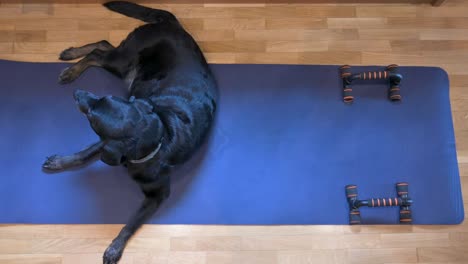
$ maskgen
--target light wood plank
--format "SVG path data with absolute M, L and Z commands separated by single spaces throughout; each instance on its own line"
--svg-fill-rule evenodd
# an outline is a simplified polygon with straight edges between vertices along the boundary
M 11 42 L 0 42 L 0 54 L 13 53 L 13 43 Z
M 464 29 L 468 28 L 468 17 L 407 17 L 392 17 L 387 19 L 387 27 L 392 28 L 406 28 L 411 24 L 411 28 L 430 29 Z
M 225 251 L 223 252 L 207 252 L 206 259 L 206 264 L 238 264 L 242 263 L 263 264 L 271 264 L 282 263 L 278 258 L 276 251 Z
M 415 6 L 402 5 L 392 6 L 384 6 L 372 5 L 370 6 L 357 6 L 356 11 L 357 17 L 417 17 L 419 9 Z
M 433 248 L 418 248 L 418 254 L 420 262 L 458 262 L 458 261 L 462 262 L 468 260 L 468 252 L 466 248 L 452 247 L 441 247 L 437 248 L 431 247 Z
M 433 0 L 431 4 L 434 6 L 439 6 L 445 3 L 447 1 L 445 0 Z
M 450 240 L 450 245 L 451 247 L 468 248 L 468 232 L 455 232 L 449 234 Z M 466 186 L 468 186 L 468 179 L 464 179 L 463 182 L 467 183 Z M 466 194 L 464 198 L 465 200 L 468 196 Z M 466 190 L 467 190 L 467 188 L 463 189 Z
M 468 58 L 468 54 L 464 53 L 446 53 L 428 52 L 422 51 L 417 53 L 399 54 L 395 54 L 375 52 L 362 52 L 362 64 L 381 64 L 382 62 L 386 62 L 386 64 L 393 62 L 394 63 L 396 62 L 400 65 L 415 65 L 436 66 L 440 64 L 448 64 L 459 63 L 462 59 Z
M 423 40 L 468 40 L 468 29 L 425 29 L 420 31 L 420 39 Z
M 42 19 L 19 19 L 13 20 L 14 25 L 16 30 L 78 30 L 78 21 L 73 19 L 46 18 Z
M 94 263 L 100 263 L 102 259 L 103 254 L 101 253 L 90 253 L 86 254 L 67 254 L 63 256 L 62 264 L 75 264 Z M 119 263 L 120 264 L 136 264 L 134 261 L 134 254 L 126 252 L 122 257 L 122 258 Z
M 343 230 L 345 234 L 352 233 L 356 234 L 389 233 L 403 233 L 412 232 L 415 226 L 407 225 L 356 225 L 354 226 L 345 226 L 344 225 Z
M 444 6 L 436 8 L 424 8 L 420 10 L 419 15 L 423 16 L 432 17 L 468 17 L 468 6 L 464 5 L 446 6 Z
M 97 5 L 90 6 L 86 7 L 82 7 L 78 8 L 74 7 L 60 5 L 56 5 L 53 10 L 54 13 L 54 17 L 58 18 L 77 19 L 94 19 L 111 18 L 113 13 L 105 8 Z
M 0 225 L 0 238 L 5 239 L 41 239 L 56 238 L 60 238 L 64 237 L 65 226 L 57 225 Z
M 188 31 L 199 30 L 203 30 L 204 28 L 204 20 L 199 18 L 194 18 L 196 19 L 181 19 L 179 20 L 183 27 Z
M 198 41 L 229 41 L 234 40 L 234 31 L 232 30 L 212 30 L 206 31 L 208 30 L 205 30 L 201 31 L 192 31 L 191 33 L 194 38 Z
M 343 236 L 343 246 L 344 248 L 355 249 L 376 248 L 380 248 L 381 246 L 381 238 L 380 234 L 347 234 Z
M 414 234 L 409 233 L 405 234 L 380 234 L 382 247 L 387 248 L 405 248 L 428 247 L 433 247 L 450 246 L 450 241 L 448 233 L 426 233 Z
M 415 40 L 420 39 L 420 30 L 409 28 L 404 29 L 359 29 L 359 38 L 365 40 Z
M 460 51 L 468 51 L 468 41 L 464 40 L 459 41 L 449 40 L 396 40 L 390 41 L 391 51 L 394 53 L 401 53 L 416 54 L 420 52 L 435 52 L 440 53 L 445 51 L 449 52 Z
M 170 241 L 171 245 L 170 247 L 172 251 L 233 251 L 240 250 L 241 246 L 241 237 L 221 237 L 172 237 Z
M 203 52 L 215 52 L 213 53 L 222 52 L 265 52 L 266 48 L 266 43 L 263 41 L 200 41 L 199 44 Z
M 169 253 L 167 264 L 206 264 L 207 254 L 206 252 L 181 252 L 173 251 Z
M 46 37 L 47 31 L 43 30 L 16 30 L 15 33 L 15 40 L 13 41 L 20 42 L 44 42 L 46 41 Z
M 300 58 L 299 54 L 295 53 L 279 52 L 275 53 L 274 58 L 270 53 L 264 52 L 266 53 L 235 53 L 235 63 L 244 63 L 265 64 L 272 63 L 291 64 L 295 64 L 299 63 Z
M 363 18 L 327 18 L 327 22 L 328 28 L 349 29 L 377 29 L 386 28 L 387 20 L 388 18 L 377 17 L 373 18 Z
M 327 264 L 331 264 L 346 263 L 346 250 L 309 250 L 305 251 L 282 251 L 278 252 L 278 264 L 307 264 L 314 263 Z
M 4 254 L 6 255 L 0 255 L 0 263 L 3 264 L 62 264 L 62 256 L 60 255 L 36 255 L 24 254 L 10 255 Z
M 458 87 L 468 87 L 468 75 L 456 74 L 451 74 L 449 77 L 451 86 Z M 468 92 L 467 90 L 466 92 Z
M 343 248 L 343 238 L 339 236 L 327 235 L 322 235 L 320 236 L 256 236 L 242 237 L 241 246 L 242 250 L 278 250 L 282 251 L 287 250 L 304 250 L 327 249 L 334 249 Z
M 11 53 L 13 49 L 13 45 L 11 45 L 11 49 L 7 51 L 10 53 L 4 53 L 2 55 L 1 49 L 2 51 L 2 45 L 0 42 L 0 55 L 2 59 L 9 60 L 17 61 L 32 62 L 45 62 L 43 61 L 52 62 L 59 62 L 57 53 L 39 53 L 41 54 L 33 53 L 24 53 L 26 54 Z
M 327 28 L 327 20 L 324 18 L 268 18 L 266 21 L 266 29 L 323 29 Z
M 229 19 L 223 18 L 211 18 L 203 19 L 203 29 L 208 30 L 250 30 L 265 29 L 265 25 L 266 23 L 264 18 L 234 18 Z
M 355 51 L 384 52 L 388 52 L 393 50 L 393 48 L 388 40 L 348 40 L 344 41 L 329 41 L 328 47 L 330 51 Z
M 415 263 L 418 261 L 416 249 L 397 249 L 388 248 L 384 249 L 352 249 L 348 250 L 347 263 L 366 264 L 377 264 L 401 262 L 402 263 Z
M 328 41 L 268 41 L 266 44 L 266 51 L 269 52 L 311 52 L 328 51 Z
M 221 52 L 219 53 L 205 53 L 204 55 L 206 59 L 212 63 L 217 63 L 234 64 L 236 61 L 236 55 L 235 53 L 231 53 Z
M 15 39 L 15 32 L 12 30 L 3 30 L 1 31 L 0 32 L 0 42 L 13 42 Z
M 352 64 L 356 65 L 362 63 L 362 59 L 361 52 L 347 51 L 330 51 L 326 52 L 309 52 L 300 54 L 299 61 L 300 63 L 311 64 L 338 64 L 336 65 Z
M 233 16 L 242 18 L 265 17 L 291 17 L 295 18 L 300 17 L 305 17 L 309 18 L 314 17 L 355 17 L 355 7 L 351 6 L 313 6 L 309 6 L 305 5 L 301 6 L 292 6 L 284 5 L 282 6 L 267 6 L 263 8 L 233 8 Z
M 66 47 L 76 46 L 76 42 L 15 42 L 14 45 L 14 52 L 19 54 L 22 53 L 26 54 L 33 53 L 42 53 L 49 52 L 53 53 L 58 54 Z
M 462 112 L 454 112 L 452 113 L 455 129 L 460 130 L 468 130 L 468 112 L 460 111 Z M 463 151 L 458 151 L 459 156 L 461 154 L 463 155 L 461 156 L 466 156 Z M 458 160 L 460 161 L 458 162 L 464 162 L 462 161 Z
M 294 30 L 239 30 L 235 31 L 235 39 L 244 41 L 263 40 L 270 41 L 291 40 L 348 40 L 358 39 L 358 34 L 357 30 L 349 29 L 335 29 L 313 30 Z
M 107 18 L 109 19 L 101 18 L 97 18 L 95 19 L 89 19 L 77 20 L 77 24 L 78 30 L 89 30 L 93 31 L 106 30 L 127 30 L 127 34 L 131 32 L 132 30 L 140 25 L 144 24 L 144 22 L 134 19 L 130 19 L 124 18 L 120 19 L 116 18 Z
M 84 44 L 95 42 L 102 40 L 109 40 L 109 32 L 101 30 L 101 31 L 73 31 L 63 31 L 47 30 L 46 36 L 47 42 L 74 42 Z

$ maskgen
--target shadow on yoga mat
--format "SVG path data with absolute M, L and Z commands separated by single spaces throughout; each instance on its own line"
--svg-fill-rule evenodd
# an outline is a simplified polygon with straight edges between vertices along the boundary
M 342 101 L 342 86 L 337 66 L 267 65 L 212 65 L 220 87 L 219 109 L 216 123 L 209 140 L 195 158 L 175 171 L 171 196 L 152 219 L 151 223 L 178 224 L 348 224 L 348 208 L 344 188 L 348 184 L 358 184 L 360 198 L 395 197 L 395 183 L 405 181 L 410 184 L 410 195 L 413 200 L 413 223 L 418 224 L 458 224 L 464 216 L 449 98 L 447 74 L 438 68 L 402 67 L 400 71 L 404 77 L 401 87 L 402 103 L 391 103 L 387 98 L 387 84 L 355 85 L 355 104 L 345 105 Z M 123 82 L 101 69 L 91 69 L 71 85 L 61 86 L 55 81 L 66 63 L 25 63 L 0 61 L 1 91 L 0 117 L 1 129 L 0 223 L 37 223 L 60 224 L 87 223 L 125 223 L 144 197 L 123 168 L 106 166 L 99 161 L 83 169 L 56 174 L 45 174 L 40 168 L 46 156 L 53 154 L 70 154 L 97 140 L 87 121 L 76 108 L 72 94 L 77 87 L 99 94 L 124 95 L 126 89 Z M 398 208 L 361 209 L 363 223 L 398 224 Z M 356 71 L 382 69 L 374 67 L 353 67 Z

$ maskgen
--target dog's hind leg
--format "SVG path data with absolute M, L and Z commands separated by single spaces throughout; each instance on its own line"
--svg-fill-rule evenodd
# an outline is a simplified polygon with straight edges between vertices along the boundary
M 113 54 L 115 50 L 108 51 L 104 51 L 99 49 L 95 49 L 87 55 L 82 59 L 76 63 L 69 67 L 64 69 L 61 73 L 59 77 L 59 83 L 62 84 L 70 83 L 80 76 L 86 69 L 92 66 L 103 67 L 110 71 L 110 72 L 117 73 L 120 71 L 112 65 L 117 65 L 115 63 L 115 59 L 111 59 L 117 57 Z
M 91 43 L 80 47 L 71 47 L 61 52 L 58 59 L 66 61 L 71 60 L 72 60 L 83 57 L 87 55 L 96 49 L 104 51 L 108 51 L 116 48 L 106 40 L 105 40 L 100 41 L 95 43 Z
M 62 156 L 54 155 L 47 158 L 42 167 L 48 170 L 59 171 L 69 169 L 75 167 L 81 166 L 85 164 L 101 153 L 101 150 L 105 143 L 100 141 L 83 150 L 74 154 L 67 156 Z
M 151 194 L 146 193 L 145 198 L 142 204 L 136 213 L 131 217 L 129 222 L 126 224 L 118 235 L 112 242 L 106 250 L 103 257 L 103 264 L 113 264 L 117 263 L 120 259 L 127 243 L 137 230 L 154 214 L 165 199 L 169 196 L 170 188 L 170 184 L 169 175 L 165 175 L 161 182 L 159 187 Z

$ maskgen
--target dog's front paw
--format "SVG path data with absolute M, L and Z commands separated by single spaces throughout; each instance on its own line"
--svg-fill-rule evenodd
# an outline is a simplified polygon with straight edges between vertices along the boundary
M 60 84 L 66 84 L 71 82 L 75 80 L 77 76 L 77 75 L 73 67 L 66 67 L 61 73 L 58 80 Z
M 62 170 L 63 168 L 61 161 L 61 157 L 57 155 L 53 155 L 46 158 L 46 160 L 43 164 L 42 166 L 44 169 L 58 171 L 58 170 Z
M 122 256 L 123 251 L 122 247 L 119 246 L 112 243 L 106 250 L 103 257 L 103 264 L 117 264 L 120 259 Z
M 64 50 L 60 53 L 59 58 L 60 60 L 67 61 L 72 60 L 76 58 L 75 53 L 75 48 L 71 47 L 69 48 Z

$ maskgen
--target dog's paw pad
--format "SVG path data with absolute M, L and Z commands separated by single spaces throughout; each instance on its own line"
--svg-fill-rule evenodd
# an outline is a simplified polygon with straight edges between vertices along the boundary
M 66 84 L 71 82 L 76 79 L 76 75 L 72 67 L 68 67 L 64 69 L 59 76 L 59 78 L 58 80 L 60 84 Z
M 120 259 L 122 255 L 122 251 L 121 249 L 115 248 L 111 245 L 106 250 L 103 257 L 103 264 L 117 264 Z
M 59 170 L 63 169 L 60 160 L 60 156 L 56 155 L 52 155 L 54 156 L 47 157 L 45 162 L 44 162 L 42 166 L 44 169 L 51 170 Z
M 60 53 L 59 58 L 61 60 L 65 61 L 72 60 L 76 58 L 74 50 L 76 49 L 72 47 L 69 48 L 64 50 Z

